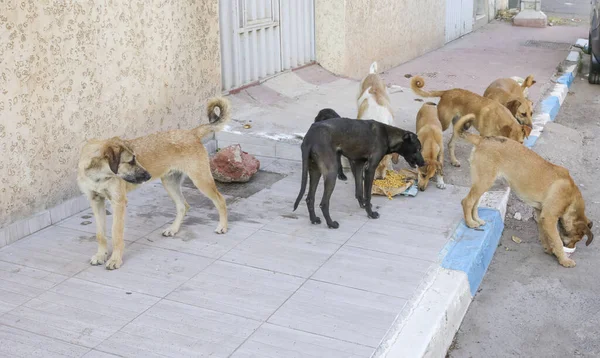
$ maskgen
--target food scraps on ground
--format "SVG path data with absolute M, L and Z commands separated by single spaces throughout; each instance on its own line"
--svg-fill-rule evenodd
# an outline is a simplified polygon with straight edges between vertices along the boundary
M 416 172 L 409 170 L 403 169 L 399 171 L 388 170 L 385 179 L 378 179 L 373 181 L 372 194 L 377 195 L 385 195 L 392 201 L 392 197 L 402 193 L 412 185 L 414 184 L 416 177 Z
M 515 236 L 512 236 L 512 241 L 518 244 L 522 243 L 522 241 L 519 237 Z

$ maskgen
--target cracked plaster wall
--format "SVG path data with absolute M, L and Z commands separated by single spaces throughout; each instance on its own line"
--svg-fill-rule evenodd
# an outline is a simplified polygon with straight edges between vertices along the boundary
M 0 227 L 57 204 L 80 193 L 76 183 L 76 165 L 83 140 L 95 137 L 106 138 L 116 135 L 131 138 L 162 130 L 192 127 L 205 120 L 203 111 L 207 98 L 220 92 L 220 58 L 218 24 L 218 1 L 171 0 L 145 1 L 0 0 L 0 154 Z
M 337 74 L 353 78 L 364 77 L 373 61 L 377 61 L 380 72 L 401 64 L 444 45 L 445 39 L 445 0 L 390 0 L 368 1 L 342 0 L 315 0 L 315 30 L 317 60 L 323 67 Z

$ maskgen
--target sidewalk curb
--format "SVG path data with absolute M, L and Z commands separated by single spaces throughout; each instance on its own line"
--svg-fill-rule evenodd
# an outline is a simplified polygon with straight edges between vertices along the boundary
M 453 340 L 490 264 L 502 234 L 510 189 L 504 192 L 486 193 L 486 197 L 481 200 L 479 207 L 479 214 L 486 223 L 482 231 L 470 230 L 462 220 L 455 230 L 446 246 L 440 253 L 441 259 L 439 267 L 429 273 L 420 295 L 413 301 L 412 306 L 407 308 L 399 315 L 381 344 L 372 357 L 444 357 Z M 579 50 L 573 47 L 561 67 L 564 71 L 556 73 L 556 83 L 549 93 L 540 103 L 537 114 L 533 118 L 533 130 L 525 145 L 531 149 L 543 131 L 545 124 L 555 119 L 578 72 L 581 56 Z
M 540 102 L 539 111 L 533 118 L 533 129 L 529 137 L 524 144 L 531 149 L 543 131 L 545 124 L 551 121 L 554 121 L 559 110 L 568 94 L 570 88 L 578 72 L 580 64 L 579 63 L 581 55 L 578 49 L 572 50 L 561 66 L 566 70 L 556 78 L 556 83 L 547 96 Z M 583 40 L 579 38 L 578 42 Z

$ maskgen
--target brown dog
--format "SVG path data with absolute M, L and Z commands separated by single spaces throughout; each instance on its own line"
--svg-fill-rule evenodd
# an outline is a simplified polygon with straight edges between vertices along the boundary
M 359 93 L 357 99 L 358 112 L 357 119 L 371 119 L 381 123 L 393 126 L 394 122 L 393 111 L 390 104 L 390 101 L 384 81 L 377 73 L 377 62 L 372 62 L 369 73 L 361 82 L 359 88 Z M 385 179 L 388 170 L 393 168 L 392 163 L 397 164 L 399 160 L 398 154 L 393 153 L 384 157 L 377 168 L 375 174 L 375 179 Z
M 533 103 L 528 99 L 523 90 L 530 87 L 537 82 L 533 79 L 533 75 L 529 75 L 520 86 L 514 79 L 506 78 L 497 79 L 488 86 L 484 93 L 484 97 L 492 99 L 497 101 L 509 109 L 509 110 L 521 124 L 524 124 L 532 127 L 532 119 Z
M 521 143 L 528 137 L 531 132 L 532 128 L 528 126 L 519 124 L 507 108 L 496 101 L 479 95 L 464 89 L 453 89 L 442 91 L 432 91 L 428 92 L 421 89 L 425 86 L 424 78 L 416 76 L 411 79 L 411 89 L 420 96 L 425 97 L 441 97 L 438 106 L 438 116 L 444 131 L 449 127 L 453 119 L 468 114 L 475 114 L 475 119 L 472 123 L 482 136 L 500 136 L 507 137 Z M 448 145 L 450 153 L 451 164 L 455 166 L 461 166 L 455 155 L 455 134 L 453 134 Z
M 152 178 L 160 178 L 165 189 L 176 205 L 177 215 L 171 226 L 163 232 L 163 236 L 172 236 L 177 233 L 189 206 L 182 194 L 181 184 L 187 174 L 198 189 L 211 200 L 218 209 L 220 220 L 215 231 L 220 234 L 227 231 L 227 212 L 225 200 L 217 189 L 210 170 L 208 154 L 201 142 L 202 138 L 211 133 L 220 129 L 230 118 L 229 102 L 223 98 L 213 98 L 208 103 L 207 108 L 209 123 L 190 130 L 175 130 L 158 133 L 126 141 L 117 137 L 105 140 L 90 139 L 83 147 L 78 166 L 78 186 L 89 199 L 96 219 L 98 250 L 89 263 L 93 265 L 101 265 L 108 259 L 107 244 L 104 231 L 106 218 L 105 199 L 110 201 L 114 212 L 112 230 L 113 253 L 106 264 L 106 269 L 116 269 L 121 266 L 124 247 L 123 237 L 127 192 Z
M 467 227 L 476 228 L 486 223 L 479 218 L 477 208 L 480 197 L 493 185 L 497 177 L 504 177 L 516 195 L 535 209 L 538 219 L 539 236 L 546 253 L 553 254 L 558 258 L 560 264 L 566 267 L 575 267 L 575 262 L 566 256 L 563 247 L 573 248 L 583 237 L 587 236 L 586 246 L 592 242 L 593 236 L 591 230 L 593 223 L 585 216 L 585 203 L 581 193 L 571 177 L 567 169 L 550 163 L 531 150 L 510 139 L 499 137 L 485 137 L 465 132 L 465 126 L 476 119 L 472 113 L 459 119 L 454 126 L 454 134 L 475 145 L 470 159 L 472 184 L 469 194 L 462 200 L 464 219 Z
M 417 135 L 422 145 L 422 150 L 421 152 L 427 166 L 420 167 L 418 171 L 418 188 L 423 192 L 426 188 L 431 178 L 437 174 L 437 188 L 442 189 L 446 188 L 443 178 L 443 166 L 444 156 L 443 143 L 442 126 L 438 118 L 436 104 L 431 102 L 426 102 L 421 108 L 417 114 L 416 127 Z

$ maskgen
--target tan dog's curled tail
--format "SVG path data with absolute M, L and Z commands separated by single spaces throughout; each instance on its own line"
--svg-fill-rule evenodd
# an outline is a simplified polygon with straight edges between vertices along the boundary
M 533 75 L 528 75 L 523 82 L 521 86 L 524 89 L 528 88 L 534 85 L 536 82 L 534 79 Z
M 447 91 L 426 91 L 422 89 L 425 85 L 425 80 L 420 76 L 415 76 L 411 79 L 410 83 L 411 89 L 418 95 L 422 97 L 440 97 Z
M 481 142 L 482 136 L 467 132 L 466 131 L 470 126 L 471 122 L 476 118 L 474 114 L 469 114 L 459 118 L 459 119 L 455 121 L 453 119 L 454 125 L 454 131 L 455 135 L 457 135 L 461 138 L 475 145 L 477 145 Z
M 221 130 L 227 122 L 231 119 L 230 101 L 223 97 L 213 97 L 208 101 L 207 106 L 207 115 L 209 122 L 208 124 L 203 124 L 195 129 L 195 135 L 200 138 L 205 136 L 212 132 L 216 132 Z M 219 108 L 219 113 L 215 112 L 216 108 Z

